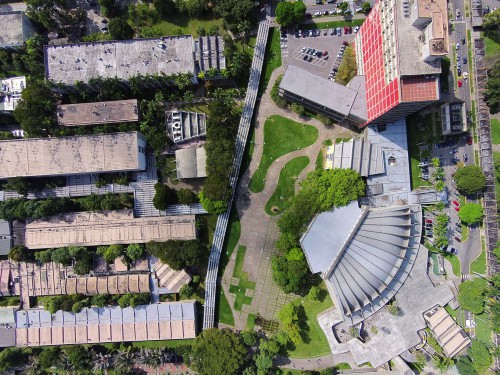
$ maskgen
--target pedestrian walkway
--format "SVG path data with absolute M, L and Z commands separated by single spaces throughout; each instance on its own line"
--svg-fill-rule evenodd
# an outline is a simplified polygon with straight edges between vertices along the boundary
M 268 86 L 260 101 L 256 114 L 254 149 L 253 156 L 249 167 L 244 173 L 239 183 L 236 195 L 236 205 L 241 225 L 241 234 L 238 246 L 246 246 L 246 254 L 243 264 L 243 271 L 248 273 L 250 280 L 256 283 L 250 305 L 244 305 L 241 311 L 234 311 L 235 325 L 237 329 L 245 329 L 249 318 L 258 314 L 266 320 L 272 321 L 276 319 L 277 313 L 285 303 L 297 298 L 297 295 L 283 293 L 272 279 L 271 261 L 273 254 L 277 253 L 274 244 L 280 235 L 277 226 L 277 217 L 270 217 L 265 212 L 265 205 L 274 192 L 277 186 L 280 172 L 287 162 L 299 156 L 307 156 L 310 161 L 308 165 L 298 177 L 297 182 L 301 181 L 309 172 L 315 169 L 315 159 L 322 148 L 324 140 L 340 137 L 355 137 L 356 134 L 340 126 L 328 128 L 316 119 L 302 117 L 289 110 L 278 108 L 270 97 L 272 85 L 278 76 L 284 72 L 286 67 L 282 66 L 273 72 Z M 251 177 L 258 167 L 263 152 L 264 138 L 263 129 L 265 121 L 272 115 L 278 115 L 318 128 L 319 136 L 315 144 L 306 148 L 289 153 L 275 160 L 269 168 L 264 189 L 261 193 L 250 193 L 248 188 Z M 235 294 L 229 292 L 229 287 L 238 282 L 233 278 L 236 250 L 232 255 L 223 275 L 222 286 L 230 305 L 234 306 Z

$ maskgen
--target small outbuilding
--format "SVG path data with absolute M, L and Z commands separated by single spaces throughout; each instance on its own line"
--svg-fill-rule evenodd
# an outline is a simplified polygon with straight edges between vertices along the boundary
M 207 176 L 206 167 L 206 152 L 204 147 L 197 147 L 199 148 L 180 149 L 175 152 L 177 173 L 177 178 L 180 179 L 198 178 L 202 178 Z

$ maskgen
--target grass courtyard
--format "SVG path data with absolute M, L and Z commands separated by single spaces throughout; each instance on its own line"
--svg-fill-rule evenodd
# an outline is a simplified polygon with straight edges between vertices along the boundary
M 271 28 L 269 31 L 268 42 L 266 46 L 265 57 L 261 74 L 261 78 L 259 88 L 259 93 L 260 95 L 264 92 L 268 85 L 270 80 L 271 75 L 274 70 L 282 65 L 280 42 L 280 33 L 278 28 Z
M 409 152 L 411 169 L 411 184 L 412 190 L 422 186 L 431 186 L 431 184 L 419 177 L 421 170 L 418 165 L 420 161 L 420 152 L 419 145 L 425 144 L 432 148 L 433 138 L 433 130 L 434 124 L 431 114 L 424 116 L 410 116 L 407 120 L 407 135 Z
M 290 152 L 303 148 L 309 147 L 317 141 L 319 134 L 318 130 L 312 126 L 298 123 L 292 120 L 276 115 L 272 115 L 266 121 L 264 125 L 264 143 L 263 154 L 258 168 L 252 177 L 249 186 L 250 191 L 256 193 L 260 192 L 264 189 L 267 172 L 273 161 L 282 156 Z
M 275 191 L 268 201 L 265 208 L 267 214 L 272 215 L 277 215 L 283 212 L 286 208 L 295 194 L 295 183 L 299 174 L 306 168 L 310 161 L 307 156 L 301 156 L 289 161 L 283 168 L 280 173 L 278 184 Z
M 195 36 L 199 35 L 198 31 L 201 27 L 207 30 L 212 26 L 215 25 L 219 27 L 220 32 L 223 32 L 222 25 L 223 21 L 222 18 L 211 17 L 200 19 L 194 19 L 183 13 L 179 13 L 169 21 L 164 20 L 151 27 L 156 31 L 160 31 L 162 35 L 182 35 L 191 34 Z
M 331 353 L 327 339 L 317 320 L 318 314 L 332 307 L 333 304 L 331 299 L 323 284 L 321 284 L 322 289 L 322 293 L 324 297 L 322 301 L 317 301 L 313 299 L 308 295 L 304 297 L 300 297 L 292 302 L 298 306 L 302 304 L 306 315 L 306 323 L 309 328 L 308 333 L 308 338 L 302 343 L 296 345 L 294 349 L 288 351 L 288 355 L 292 358 L 309 358 L 322 356 Z
M 492 143 L 495 144 L 500 144 L 500 120 L 493 118 L 491 118 L 491 129 Z
M 256 289 L 255 288 L 256 283 L 248 280 L 248 273 L 243 271 L 243 263 L 245 258 L 246 250 L 246 246 L 239 246 L 237 252 L 234 270 L 233 277 L 239 279 L 238 285 L 231 284 L 229 288 L 229 292 L 236 294 L 234 305 L 234 309 L 241 312 L 243 304 L 250 305 L 252 300 L 253 295 L 252 291 Z

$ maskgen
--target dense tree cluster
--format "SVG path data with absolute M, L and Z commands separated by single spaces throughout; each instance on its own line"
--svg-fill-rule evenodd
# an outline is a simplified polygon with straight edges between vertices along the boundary
M 297 24 L 302 22 L 305 18 L 306 8 L 305 4 L 301 1 L 296 1 L 294 2 L 280 2 L 277 4 L 275 13 L 276 15 L 276 21 L 282 26 L 287 27 L 293 24 Z
M 343 59 L 339 67 L 338 72 L 336 78 L 336 82 L 337 82 L 343 85 L 347 85 L 357 73 L 357 68 L 355 55 L 354 50 L 352 46 L 348 46 L 345 50 Z
M 171 240 L 164 242 L 159 242 L 151 241 L 146 244 L 146 250 L 152 255 L 160 259 L 164 263 L 168 264 L 172 268 L 176 270 L 200 265 L 206 262 L 207 255 L 208 255 L 206 246 L 197 240 L 190 240 L 186 241 L 178 240 Z
M 492 57 L 489 58 L 491 61 L 489 65 L 490 67 L 488 71 L 488 79 L 486 87 L 485 97 L 489 107 L 490 107 L 492 113 L 497 113 L 500 109 L 500 52 L 495 52 Z M 500 41 L 500 36 L 497 22 L 496 29 L 490 31 L 489 34 L 493 34 L 495 36 L 495 40 Z M 486 16 L 487 17 L 494 13 L 496 14 L 496 22 L 500 17 L 500 9 L 498 9 L 491 13 Z
M 159 182 L 154 185 L 155 192 L 155 196 L 153 198 L 153 204 L 156 209 L 161 210 L 166 210 L 167 206 L 172 203 L 172 199 L 173 195 L 172 189 L 160 182 Z
M 301 311 L 302 306 L 297 306 L 292 302 L 283 306 L 279 312 L 278 317 L 283 326 L 285 331 L 290 339 L 294 344 L 300 344 L 303 340 L 301 334 L 300 322 L 301 318 Z
M 133 208 L 133 197 L 129 194 L 116 194 L 109 193 L 102 195 L 93 194 L 89 196 L 80 198 L 50 198 L 39 200 L 15 199 L 10 199 L 0 202 L 0 218 L 11 221 L 16 219 L 23 220 L 29 217 L 36 219 L 45 218 L 57 214 L 70 212 L 85 211 L 114 210 L 128 208 Z
M 211 101 L 208 108 L 210 115 L 207 120 L 206 142 L 205 146 L 207 157 L 206 166 L 207 172 L 207 176 L 200 199 L 203 206 L 207 211 L 213 214 L 219 214 L 225 211 L 230 192 L 229 179 L 229 174 L 232 167 L 235 148 L 235 138 L 239 123 L 239 114 L 234 110 L 232 97 L 220 96 L 221 91 L 217 91 L 213 101 Z
M 475 165 L 468 165 L 462 168 L 458 169 L 454 176 L 456 182 L 457 188 L 462 194 L 468 195 L 478 193 L 484 190 L 486 186 L 486 178 L 480 167 L 474 164 Z
M 488 373 L 488 369 L 492 363 L 493 359 L 491 354 L 487 346 L 482 342 L 474 338 L 471 345 L 467 351 L 467 355 L 461 356 L 458 360 L 456 365 L 458 371 L 460 375 L 477 375 L 484 374 Z
M 481 204 L 473 203 L 467 203 L 462 206 L 459 211 L 458 215 L 461 221 L 466 224 L 469 225 L 475 224 L 481 222 L 483 218 L 483 208 Z
M 69 266 L 74 261 L 73 269 L 76 274 L 81 275 L 89 274 L 93 266 L 93 252 L 87 248 L 82 246 L 70 246 L 68 247 L 63 247 L 35 252 L 34 255 L 35 260 L 41 264 L 51 262 L 59 263 L 65 266 Z
M 4 49 L 0 50 L 0 75 L 26 74 L 31 78 L 41 78 L 44 74 L 43 51 L 43 46 L 47 41 L 41 34 L 34 34 L 26 40 L 23 46 L 14 50 L 10 50 Z
M 299 247 L 299 238 L 316 213 L 330 210 L 334 207 L 344 206 L 351 202 L 365 195 L 365 185 L 359 174 L 349 169 L 334 169 L 332 170 L 321 170 L 310 172 L 306 178 L 301 184 L 301 189 L 293 198 L 289 206 L 278 221 L 281 234 L 276 246 L 283 253 L 272 258 L 273 280 L 286 292 L 298 292 L 305 282 L 309 270 L 304 255 Z
M 484 311 L 485 303 L 485 298 L 486 286 L 483 279 L 475 279 L 471 281 L 466 281 L 460 284 L 459 287 L 458 301 L 463 308 L 475 314 L 480 314 Z

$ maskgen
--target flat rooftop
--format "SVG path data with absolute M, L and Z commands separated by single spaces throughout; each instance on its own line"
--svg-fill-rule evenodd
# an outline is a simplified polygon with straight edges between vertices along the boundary
M 288 65 L 280 85 L 280 89 L 293 93 L 327 108 L 332 109 L 346 117 L 351 114 L 362 119 L 367 119 L 366 106 L 362 106 L 360 101 L 356 101 L 356 97 L 361 94 L 355 90 L 316 75 L 293 65 Z
M 175 151 L 177 178 L 181 179 L 198 178 L 202 178 L 207 176 L 206 167 L 206 152 L 204 147 L 199 147 L 195 148 L 180 149 Z
M 118 211 L 81 212 L 54 216 L 45 220 L 36 220 L 26 225 L 25 244 L 29 249 L 41 249 L 68 246 L 94 246 L 116 244 L 145 243 L 151 241 L 184 240 L 192 240 L 196 238 L 195 215 L 185 215 L 154 217 L 146 217 L 134 218 L 132 210 L 120 210 Z
M 5 13 L 0 13 L 0 47 L 19 46 L 24 43 L 23 22 L 23 16 L 22 12 L 9 12 Z
M 15 313 L 16 323 L 11 331 L 15 331 L 15 346 L 21 347 L 32 346 L 84 344 L 131 341 L 141 341 L 187 339 L 196 338 L 196 307 L 195 302 L 189 301 L 144 305 L 140 305 L 134 308 L 130 307 L 123 309 L 117 306 L 99 308 L 95 307 L 85 308 L 79 313 L 57 311 L 54 315 L 43 309 L 20 310 Z
M 182 111 L 177 109 L 174 109 L 166 112 L 166 127 L 168 136 L 176 143 L 186 142 L 195 139 L 206 136 L 206 113 Z
M 352 169 L 358 173 L 363 177 L 384 173 L 385 171 L 384 154 L 381 148 L 373 145 L 369 142 L 362 140 L 349 140 L 351 141 L 336 143 L 329 147 L 329 150 L 333 148 L 333 152 L 328 154 L 326 158 L 331 158 L 332 162 L 332 168 Z
M 160 74 L 170 75 L 178 73 L 190 73 L 195 74 L 194 51 L 194 43 L 192 35 L 183 35 L 146 39 L 135 39 L 131 40 L 96 42 L 56 45 L 48 45 L 44 47 L 46 78 L 54 82 L 66 84 L 73 84 L 78 81 L 87 82 L 94 77 L 112 78 L 116 77 L 124 81 L 135 75 Z
M 62 137 L 56 138 L 34 138 L 0 141 L 0 160 L 2 160 L 2 167 L 0 171 L 0 180 L 19 176 L 26 177 L 79 174 L 120 171 L 137 171 L 145 169 L 145 154 L 139 151 L 139 146 L 145 145 L 145 139 L 143 135 L 137 132 L 129 132 L 125 133 L 114 133 L 94 135 Z
M 124 100 L 101 102 L 58 105 L 57 112 L 58 124 L 64 126 L 75 126 L 114 123 L 136 122 L 139 118 L 137 98 L 129 100 Z
M 439 100 L 439 80 L 437 76 L 413 76 L 411 77 L 401 77 L 400 81 L 401 87 L 401 100 L 404 102 L 413 102 L 424 101 Z
M 23 76 L 19 77 L 15 77 L 0 79 L 0 110 L 7 111 L 13 111 L 16 107 L 18 103 L 21 98 L 21 94 L 23 90 L 26 86 L 26 78 Z

